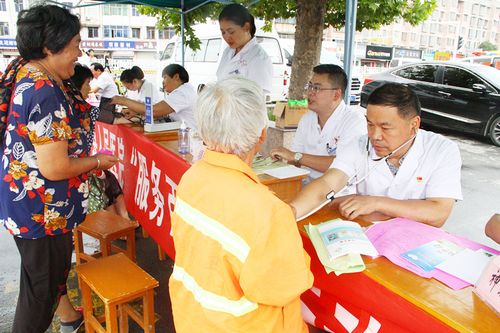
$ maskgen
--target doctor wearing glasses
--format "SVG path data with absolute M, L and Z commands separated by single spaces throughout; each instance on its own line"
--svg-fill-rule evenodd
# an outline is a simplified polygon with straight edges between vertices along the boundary
M 288 163 L 303 167 L 310 170 L 309 181 L 319 177 L 328 170 L 336 155 L 337 146 L 343 142 L 348 142 L 354 138 L 367 133 L 365 117 L 363 113 L 348 107 L 343 101 L 347 84 L 347 76 L 341 67 L 331 64 L 322 64 L 313 68 L 313 74 L 310 81 L 305 87 L 307 94 L 309 111 L 301 118 L 290 150 L 284 147 L 279 147 L 270 151 L 271 157 L 288 161 Z
M 420 129 L 420 105 L 416 94 L 409 88 L 401 84 L 393 83 L 386 83 L 372 92 L 368 99 L 367 114 L 367 123 L 368 135 L 359 137 L 346 144 L 341 144 L 338 148 L 336 158 L 327 172 L 304 188 L 292 202 L 298 220 L 305 218 L 313 211 L 332 201 L 344 218 L 353 219 L 360 217 L 367 220 L 383 220 L 395 217 L 403 217 L 440 228 L 449 216 L 456 200 L 462 200 L 460 177 L 461 159 L 458 147 L 454 142 L 438 134 Z M 354 186 L 356 195 L 346 196 L 335 199 L 336 193 Z
M 230 76 L 239 76 L 250 80 L 256 83 L 262 88 L 265 95 L 267 96 L 271 95 L 273 71 L 272 62 L 268 55 L 258 43 L 255 37 L 256 29 L 254 18 L 244 6 L 237 4 L 230 4 L 223 9 L 219 16 L 219 24 L 222 37 L 229 46 L 224 51 L 216 74 L 218 82 Z

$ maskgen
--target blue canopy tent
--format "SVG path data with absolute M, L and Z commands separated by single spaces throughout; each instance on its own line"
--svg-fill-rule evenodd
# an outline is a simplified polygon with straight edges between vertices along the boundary
M 71 7 L 75 8 L 92 6 L 106 4 L 122 4 L 143 5 L 171 11 L 181 15 L 181 31 L 182 51 L 181 62 L 184 67 L 184 50 L 185 38 L 184 33 L 185 15 L 190 12 L 209 3 L 216 2 L 226 4 L 234 3 L 230 0 L 91 0 L 96 3 L 79 4 Z M 348 82 L 351 82 L 352 75 L 353 59 L 354 36 L 356 28 L 356 16 L 358 0 L 351 0 L 346 2 L 345 32 L 344 51 L 344 69 L 348 78 Z M 348 84 L 344 102 L 349 103 L 348 99 L 350 95 L 350 84 Z M 254 0 L 250 5 L 260 1 Z M 49 2 L 58 3 L 55 1 L 49 0 Z
M 142 5 L 171 11 L 180 15 L 181 15 L 181 27 L 182 55 L 181 61 L 184 66 L 184 50 L 185 38 L 184 34 L 185 16 L 188 13 L 211 2 L 217 2 L 225 4 L 233 3 L 229 0 L 93 0 L 95 3 L 78 4 L 70 7 L 75 8 L 87 7 L 106 4 L 121 4 Z M 48 2 L 52 2 L 61 5 L 56 1 L 49 0 Z

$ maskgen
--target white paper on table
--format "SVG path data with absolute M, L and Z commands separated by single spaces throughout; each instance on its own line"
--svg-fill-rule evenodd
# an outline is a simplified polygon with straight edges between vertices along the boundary
M 436 268 L 471 284 L 474 285 L 489 262 L 492 258 L 479 251 L 474 251 L 465 247 L 465 249 L 452 256 L 436 266 Z
M 292 165 L 288 166 L 277 168 L 266 170 L 264 173 L 274 177 L 277 178 L 281 179 L 290 178 L 298 176 L 306 175 L 310 173 L 310 171 L 305 169 L 299 168 Z

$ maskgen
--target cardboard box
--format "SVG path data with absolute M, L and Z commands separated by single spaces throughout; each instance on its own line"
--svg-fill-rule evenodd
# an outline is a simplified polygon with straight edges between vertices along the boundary
M 298 106 L 289 106 L 287 102 L 276 102 L 275 107 L 273 112 L 276 118 L 275 122 L 277 127 L 284 128 L 296 128 L 302 116 L 308 111 L 308 107 Z

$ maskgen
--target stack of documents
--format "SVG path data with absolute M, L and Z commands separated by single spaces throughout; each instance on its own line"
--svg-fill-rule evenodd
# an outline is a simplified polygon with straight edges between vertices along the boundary
M 475 251 L 468 248 L 464 248 L 446 239 L 439 239 L 427 243 L 403 253 L 400 255 L 409 262 L 421 268 L 426 272 L 431 272 L 436 268 L 467 283 L 473 285 L 477 282 L 482 272 L 495 255 L 483 249 L 479 249 Z
M 356 223 L 339 219 L 336 219 L 316 225 L 305 225 L 305 229 L 309 236 L 320 260 L 324 266 L 327 273 L 333 272 L 338 275 L 363 271 L 366 268 L 360 254 L 368 255 L 373 257 L 378 256 L 378 252 L 365 235 L 362 228 Z
M 500 251 L 458 236 L 452 235 L 439 228 L 432 227 L 418 222 L 400 218 L 375 224 L 365 232 L 380 254 L 384 256 L 397 265 L 425 278 L 434 278 L 456 291 L 475 283 L 478 276 L 493 256 L 500 255 Z

